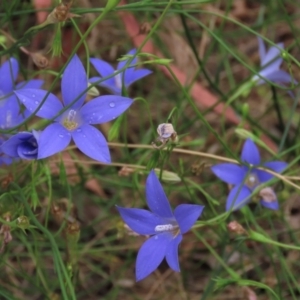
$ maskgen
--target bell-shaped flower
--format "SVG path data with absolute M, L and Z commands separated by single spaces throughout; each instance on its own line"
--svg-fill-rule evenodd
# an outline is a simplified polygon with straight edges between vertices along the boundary
M 122 91 L 123 83 L 126 90 L 131 84 L 140 79 L 152 73 L 152 71 L 145 69 L 134 69 L 137 62 L 137 57 L 135 57 L 127 67 L 124 71 L 119 71 L 124 68 L 129 60 L 124 60 L 119 62 L 116 70 L 108 63 L 103 60 L 95 58 L 91 58 L 90 62 L 101 76 L 102 77 L 94 77 L 90 78 L 89 82 L 92 83 L 100 82 L 96 84 L 109 90 L 116 95 L 121 95 Z M 126 54 L 128 55 L 136 55 L 136 49 L 133 49 Z
M 148 206 L 150 211 L 144 209 L 134 208 L 127 208 L 117 207 L 122 218 L 131 230 L 141 235 L 150 235 L 151 237 L 143 244 L 138 253 L 136 264 L 136 280 L 139 281 L 143 279 L 153 272 L 160 264 L 165 257 L 169 266 L 175 271 L 180 272 L 178 257 L 178 247 L 182 239 L 183 234 L 190 230 L 203 211 L 204 206 L 191 204 L 181 204 L 172 212 L 169 202 L 160 183 L 153 170 L 149 174 L 146 183 L 146 197 Z
M 38 159 L 46 158 L 61 151 L 69 145 L 72 138 L 76 145 L 83 153 L 92 158 L 101 162 L 110 163 L 110 155 L 106 139 L 99 130 L 91 125 L 104 123 L 114 119 L 124 112 L 132 104 L 133 100 L 125 97 L 117 96 L 100 96 L 84 104 L 87 92 L 88 85 L 86 72 L 79 58 L 76 54 L 70 61 L 63 74 L 61 84 L 63 105 L 55 95 L 44 90 L 38 89 L 24 89 L 15 92 L 20 100 L 30 112 L 37 110 L 36 116 L 55 121 L 46 127 L 39 137 L 38 154 Z
M 274 176 L 267 172 L 257 168 L 261 167 L 269 169 L 277 173 L 281 173 L 286 167 L 287 163 L 280 161 L 274 161 L 261 164 L 261 160 L 258 148 L 251 139 L 247 139 L 244 144 L 242 151 L 241 160 L 244 164 L 241 166 L 231 163 L 224 163 L 213 166 L 211 169 L 215 175 L 223 181 L 233 186 L 228 196 L 226 204 L 226 211 L 231 211 L 236 210 L 247 204 L 251 199 L 251 192 L 261 184 L 271 180 Z M 279 206 L 275 193 L 271 194 L 269 188 L 268 190 L 264 189 L 264 193 L 259 194 L 261 198 L 260 203 L 265 207 L 274 210 L 278 210 Z
M 33 130 L 31 134 L 31 132 L 20 132 L 12 136 L 6 141 L 3 143 L 1 148 L 3 152 L 4 153 L 9 156 L 13 158 L 19 158 L 27 160 L 37 159 L 38 151 L 38 142 L 41 132 Z
M 267 82 L 262 78 L 265 78 L 270 81 L 278 84 L 282 83 L 284 84 L 288 84 L 292 83 L 297 84 L 297 81 L 290 76 L 290 74 L 285 71 L 280 69 L 280 65 L 282 64 L 283 60 L 280 54 L 282 50 L 284 50 L 284 43 L 278 43 L 276 48 L 273 46 L 267 51 L 263 41 L 259 36 L 258 38 L 259 51 L 261 70 L 257 73 L 261 76 L 254 75 L 252 79 L 258 85 L 262 84 Z

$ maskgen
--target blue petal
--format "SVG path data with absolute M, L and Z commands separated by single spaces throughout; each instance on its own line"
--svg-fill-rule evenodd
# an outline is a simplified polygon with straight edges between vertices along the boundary
M 270 81 L 277 83 L 292 83 L 297 84 L 298 82 L 290 76 L 290 74 L 282 70 L 276 70 L 275 72 L 271 72 L 266 76 L 265 77 Z
M 48 157 L 61 151 L 66 148 L 69 144 L 71 140 L 71 136 L 69 132 L 59 123 L 54 123 L 45 128 L 45 129 L 41 134 L 38 143 L 38 159 L 40 159 Z
M 182 234 L 183 234 L 190 230 L 190 228 L 191 228 L 202 213 L 204 206 L 200 205 L 188 204 L 182 204 L 178 206 L 175 208 L 174 213 L 175 218 L 178 223 L 181 233 Z
M 132 99 L 120 96 L 106 95 L 108 96 L 101 96 L 94 99 L 90 101 L 83 106 L 81 110 L 81 115 L 83 119 L 86 123 L 93 124 L 101 124 L 110 121 L 114 119 L 120 115 L 129 108 L 133 101 Z
M 106 139 L 99 130 L 94 127 L 87 124 L 84 124 L 72 132 L 72 136 L 77 147 L 81 151 L 86 155 L 98 161 L 106 163 L 110 163 L 111 161 L 109 150 Z
M 112 75 L 115 71 L 113 67 L 110 64 L 103 60 L 95 58 L 91 58 L 90 61 L 91 63 L 97 71 L 102 77 L 107 77 Z M 109 83 L 114 84 L 114 80 L 112 76 L 111 78 L 106 79 L 107 83 Z
M 158 225 L 162 225 L 167 224 L 165 220 L 160 218 L 154 214 L 147 210 L 135 208 L 124 208 L 117 206 L 117 208 L 124 222 L 135 232 L 142 235 L 150 235 L 157 234 L 156 230 L 155 232 L 155 227 Z
M 163 233 L 154 236 L 150 238 L 143 244 L 138 253 L 136 264 L 136 281 L 140 281 L 152 273 L 160 264 L 165 256 L 167 247 L 170 242 L 172 238 L 172 235 L 168 233 Z
M 84 68 L 76 53 L 70 61 L 63 74 L 62 79 L 61 86 L 63 101 L 66 107 L 67 106 L 74 102 L 70 107 L 74 109 L 81 107 L 86 97 L 88 84 L 87 80 L 87 76 Z
M 107 89 L 111 92 L 116 95 L 121 95 L 121 89 L 117 87 L 113 76 L 112 81 L 110 80 L 103 80 L 102 78 L 98 77 L 93 77 L 88 81 L 91 83 L 95 83 L 99 81 L 99 83 L 97 83 L 97 85 Z M 101 83 L 100 81 L 101 79 Z
M 279 68 L 280 64 L 281 64 L 283 59 L 280 57 L 281 49 L 282 51 L 284 47 L 283 43 L 278 43 L 277 45 L 279 48 L 272 46 L 266 54 L 262 62 L 262 66 L 263 66 L 269 63 L 275 66 L 277 67 L 275 68 Z
M 245 186 L 241 186 L 239 185 L 234 187 L 233 187 L 228 196 L 226 204 L 226 211 L 233 211 L 239 209 L 248 203 L 251 199 L 244 200 L 251 195 L 251 191 Z
M 178 247 L 180 243 L 182 240 L 182 235 L 180 234 L 173 239 L 171 241 L 168 245 L 166 251 L 166 260 L 171 269 L 172 269 L 177 272 L 180 272 L 179 262 L 178 255 Z
M 152 71 L 151 70 L 143 69 L 139 69 L 129 73 L 128 74 L 128 70 L 126 70 L 125 75 L 124 82 L 126 87 L 130 86 L 131 84 L 140 79 L 152 73 Z
M 266 54 L 266 49 L 263 41 L 262 38 L 258 37 L 259 52 L 261 64 L 262 66 L 262 63 Z
M 123 68 L 127 63 L 129 59 L 125 60 L 123 60 L 118 63 L 117 70 L 119 70 Z M 136 64 L 137 62 L 137 57 L 134 57 L 130 64 L 128 64 L 128 68 L 129 67 Z M 130 55 L 134 56 L 136 53 L 136 49 L 133 49 L 129 51 L 126 55 Z
M 259 151 L 255 144 L 251 139 L 247 139 L 244 144 L 243 147 L 241 156 L 241 160 L 249 164 L 254 165 L 259 165 L 260 163 L 260 156 Z
M 22 142 L 33 137 L 33 134 L 28 132 L 20 132 L 15 135 L 11 137 L 1 145 L 1 150 L 6 154 L 12 157 L 18 157 L 19 155 L 18 156 L 17 146 Z
M 163 218 L 174 218 L 169 202 L 159 181 L 153 169 L 149 174 L 146 181 L 146 197 L 148 206 L 152 212 Z
M 212 167 L 211 168 L 212 172 L 220 179 L 225 182 L 229 184 L 234 184 L 234 185 L 242 183 L 247 173 L 246 169 L 238 165 L 229 163 L 222 163 L 224 164 L 219 164 Z
M 14 58 L 10 58 L 10 59 L 3 63 L 1 67 L 0 68 L 0 89 L 2 93 L 6 94 L 10 92 L 14 89 L 14 82 L 16 81 L 19 70 L 19 68 L 18 61 Z
M 22 90 L 15 91 L 15 93 L 19 99 L 30 112 L 34 112 L 39 106 L 43 102 L 41 108 L 37 111 L 36 115 L 42 118 L 51 119 L 58 115 L 63 108 L 61 103 L 56 96 L 44 90 L 38 89 L 20 89 Z M 45 98 L 47 94 L 47 98 Z
M 19 83 L 16 85 L 16 89 L 23 89 L 23 88 L 27 89 L 31 88 L 29 89 L 40 89 L 43 84 L 44 84 L 44 80 L 37 79 L 33 79 L 28 81 L 23 81 Z
M 280 161 L 275 161 L 271 162 L 268 162 L 263 164 L 262 166 L 270 169 L 277 173 L 281 173 L 288 165 L 287 163 Z M 273 175 L 267 172 L 260 170 L 256 170 L 260 183 L 262 183 L 266 182 L 270 180 L 274 177 Z
M 261 205 L 269 209 L 274 210 L 279 210 L 279 204 L 277 198 L 276 201 L 272 202 L 266 202 L 262 200 L 260 201 Z

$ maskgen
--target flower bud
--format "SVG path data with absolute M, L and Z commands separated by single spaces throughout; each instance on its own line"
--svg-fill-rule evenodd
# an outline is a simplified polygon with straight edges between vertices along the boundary
M 31 53 L 31 57 L 35 65 L 39 68 L 43 69 L 47 68 L 49 64 L 49 60 L 44 56 L 40 53 Z
M 163 123 L 158 126 L 157 131 L 160 137 L 160 138 L 165 139 L 171 138 L 174 139 L 177 135 L 177 134 L 174 129 L 172 124 L 170 123 Z
M 264 202 L 271 203 L 276 201 L 276 195 L 272 188 L 268 187 L 263 188 L 259 193 L 260 198 L 261 197 Z
M 172 182 L 176 183 L 181 182 L 181 178 L 175 173 L 169 171 L 165 171 L 165 169 L 162 173 L 162 175 L 161 180 L 165 182 L 169 182 L 173 183 Z M 160 170 L 156 170 L 156 169 L 154 170 L 157 176 L 161 175 L 160 174 Z
M 229 231 L 234 233 L 238 235 L 247 235 L 247 231 L 243 228 L 243 226 L 236 221 L 233 221 L 227 224 L 227 228 Z
M 30 225 L 29 219 L 25 216 L 21 216 L 17 218 L 17 220 L 16 224 L 18 228 L 23 229 L 21 230 L 29 229 Z

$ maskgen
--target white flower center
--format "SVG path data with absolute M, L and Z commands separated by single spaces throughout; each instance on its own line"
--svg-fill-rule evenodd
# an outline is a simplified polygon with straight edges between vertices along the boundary
M 65 112 L 62 119 L 62 125 L 67 129 L 71 131 L 77 128 L 80 124 L 80 117 L 77 112 L 76 110 L 72 109 L 70 110 Z
M 115 82 L 115 85 L 120 89 L 122 89 L 122 73 L 119 72 L 120 71 L 115 71 L 115 73 L 118 72 L 120 73 L 116 74 L 114 78 Z

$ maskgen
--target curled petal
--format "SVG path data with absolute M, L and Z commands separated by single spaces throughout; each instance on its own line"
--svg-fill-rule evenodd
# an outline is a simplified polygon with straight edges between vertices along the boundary
M 236 185 L 242 183 L 247 173 L 247 169 L 242 167 L 235 164 L 227 163 L 222 163 L 224 164 L 219 164 L 212 167 L 211 168 L 212 171 L 218 178 L 227 183 Z
M 6 154 L 12 157 L 18 157 L 17 147 L 20 143 L 29 139 L 33 137 L 32 133 L 28 132 L 20 132 L 15 135 L 11 137 L 1 145 L 1 150 Z
M 86 155 L 96 160 L 106 163 L 110 163 L 111 161 L 109 150 L 106 139 L 99 130 L 92 126 L 87 124 L 81 126 L 72 132 L 72 136 L 76 145 L 79 149 L 81 151 Z
M 22 90 L 15 91 L 15 93 L 19 99 L 24 105 L 31 113 L 33 112 L 41 105 L 40 109 L 37 111 L 36 115 L 42 118 L 51 119 L 58 115 L 63 108 L 61 103 L 56 96 L 52 94 L 47 91 L 39 89 L 20 89 Z
M 180 234 L 171 240 L 167 247 L 166 252 L 166 260 L 171 269 L 172 269 L 177 272 L 180 272 L 179 262 L 178 255 L 178 247 L 180 243 L 182 240 L 182 235 Z
M 134 208 L 124 208 L 117 206 L 117 208 L 124 222 L 135 232 L 142 235 L 150 235 L 157 234 L 156 230 L 155 232 L 155 227 L 158 225 L 162 225 L 167 224 L 166 221 L 147 210 Z
M 250 200 L 249 196 L 251 195 L 251 192 L 246 186 L 242 185 L 243 186 L 240 185 L 233 187 L 228 196 L 226 204 L 226 211 L 233 211 L 239 209 L 248 203 Z M 246 198 L 249 198 L 247 200 L 246 199 Z
M 254 142 L 250 139 L 247 139 L 244 144 L 243 147 L 241 157 L 242 161 L 252 165 L 259 165 L 260 163 L 260 156 L 259 151 L 257 147 Z
M 136 281 L 140 281 L 152 273 L 160 264 L 165 256 L 167 247 L 172 239 L 172 235 L 168 233 L 163 233 L 154 236 L 150 238 L 143 244 L 138 253 L 136 264 Z
M 277 198 L 275 201 L 271 202 L 267 202 L 262 200 L 260 201 L 261 205 L 269 209 L 274 210 L 279 210 L 279 204 Z
M 18 62 L 15 58 L 10 58 L 10 59 L 3 63 L 1 67 L 0 68 L 0 89 L 2 93 L 6 94 L 13 91 L 15 82 L 19 71 L 19 67 Z
M 200 205 L 188 204 L 182 204 L 178 206 L 175 208 L 174 213 L 175 218 L 179 225 L 181 234 L 183 234 L 187 232 L 191 228 L 202 213 L 204 206 Z
M 152 212 L 163 218 L 174 218 L 169 202 L 166 196 L 161 184 L 158 179 L 153 169 L 151 171 L 147 178 L 146 183 L 146 197 L 148 206 Z
M 41 134 L 39 138 L 38 145 L 38 159 L 40 159 L 48 157 L 61 151 L 66 148 L 69 144 L 71 140 L 71 136 L 70 134 L 61 124 L 57 123 L 54 123 L 45 128 L 45 129 Z
M 71 105 L 71 108 L 75 109 L 81 107 L 86 97 L 88 84 L 87 81 L 87 76 L 84 68 L 78 56 L 74 55 L 70 61 L 63 74 L 62 79 L 61 85 L 63 101 L 66 106 Z
M 111 121 L 120 115 L 129 108 L 133 101 L 132 99 L 126 97 L 109 95 L 107 96 L 101 96 L 94 99 L 90 101 L 83 106 L 81 110 L 81 115 L 85 122 L 92 124 L 100 124 Z

